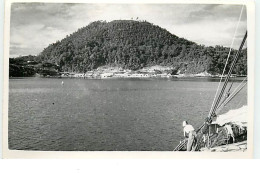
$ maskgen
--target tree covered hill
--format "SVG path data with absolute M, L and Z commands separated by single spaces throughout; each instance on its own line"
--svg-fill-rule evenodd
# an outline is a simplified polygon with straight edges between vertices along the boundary
M 9 76 L 12 77 L 31 77 L 36 75 L 37 74 L 44 76 L 59 76 L 59 73 L 60 69 L 58 65 L 52 63 L 44 62 L 46 61 L 38 62 L 34 60 L 38 57 L 30 55 L 29 55 L 27 56 L 23 56 L 16 58 L 10 58 L 9 61 Z
M 118 66 L 126 69 L 137 70 L 141 68 L 156 65 L 168 66 L 178 70 L 181 73 L 198 73 L 206 71 L 212 74 L 221 73 L 223 69 L 228 54 L 229 48 L 220 46 L 210 47 L 203 46 L 176 36 L 158 26 L 157 26 L 145 21 L 123 20 L 117 20 L 112 22 L 98 21 L 91 23 L 87 26 L 82 28 L 63 39 L 46 47 L 35 59 L 35 61 L 52 63 L 58 65 L 62 71 L 84 72 L 95 69 L 104 65 Z M 242 52 L 236 67 L 235 73 L 244 75 L 247 71 L 247 51 L 245 48 Z M 231 59 L 235 56 L 236 50 L 232 50 L 231 55 Z

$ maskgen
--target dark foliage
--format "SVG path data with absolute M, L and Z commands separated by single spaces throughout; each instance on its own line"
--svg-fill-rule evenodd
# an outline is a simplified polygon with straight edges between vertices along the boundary
M 206 47 L 176 36 L 170 33 L 166 30 L 145 21 L 122 20 L 112 21 L 113 22 L 97 21 L 92 23 L 87 26 L 82 28 L 65 38 L 50 45 L 41 52 L 34 60 L 40 62 L 47 62 L 59 65 L 62 71 L 84 72 L 95 69 L 100 66 L 105 65 L 119 66 L 128 69 L 137 70 L 143 67 L 158 65 L 174 67 L 175 71 L 173 73 L 179 71 L 182 73 L 198 73 L 206 71 L 213 74 L 220 74 L 222 71 L 230 48 L 220 46 L 212 47 Z M 242 50 L 242 54 L 233 73 L 246 75 L 247 71 L 247 50 Z M 232 50 L 231 55 L 232 60 L 237 50 Z
M 46 75 L 53 76 L 58 75 L 58 73 L 60 70 L 59 66 L 58 66 L 55 64 L 50 63 L 46 62 L 39 62 L 35 61 L 36 57 L 37 56 L 33 56 L 29 55 L 30 56 L 26 56 L 15 58 L 10 58 L 9 61 L 9 76 L 12 77 L 30 77 L 36 75 L 36 73 L 43 76 L 48 76 Z

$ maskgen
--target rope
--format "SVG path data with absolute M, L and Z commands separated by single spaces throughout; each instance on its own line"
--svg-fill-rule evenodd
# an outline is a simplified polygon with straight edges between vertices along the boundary
M 229 93 L 233 85 L 234 81 L 235 80 L 233 80 L 227 92 L 228 93 Z
M 211 119 L 211 117 L 216 110 L 218 106 L 224 92 L 227 85 L 228 81 L 230 77 L 234 67 L 236 63 L 242 49 L 246 40 L 247 36 L 247 30 L 245 34 L 245 35 L 239 48 L 238 52 L 237 52 L 232 64 L 228 73 L 227 77 L 225 79 L 224 84 L 218 98 L 214 107 L 212 110 L 211 114 L 207 117 L 210 119 Z M 197 131 L 201 130 L 200 129 L 204 127 L 205 123 L 204 124 L 203 123 Z M 238 91 L 239 92 L 242 88 Z M 235 93 L 234 97 L 236 95 Z
M 207 117 L 210 118 L 211 118 L 211 116 L 216 110 L 221 99 L 224 92 L 229 79 L 231 75 L 231 71 L 232 72 L 238 58 L 243 47 L 247 37 L 247 30 L 245 34 L 245 35 L 239 48 L 238 52 L 236 54 L 235 59 L 234 59 L 227 76 L 225 79 L 224 84 L 218 98 L 214 107 L 212 110 L 211 114 Z M 183 148 L 184 145 L 179 144 L 176 148 L 176 149 L 178 149 L 173 151 L 178 151 Z M 198 130 L 196 130 L 196 132 L 200 130 L 205 124 L 206 123 L 202 124 Z
M 227 97 L 228 99 L 230 95 L 230 91 L 233 85 L 234 81 L 233 80 L 229 88 L 226 93 L 224 98 L 221 102 L 220 105 L 222 105 L 227 99 Z
M 242 42 L 233 62 L 228 73 L 227 77 L 225 79 L 224 84 L 218 98 L 212 111 L 209 117 L 210 119 L 210 117 L 215 111 L 221 99 L 224 92 L 229 79 L 234 68 L 238 58 L 243 47 L 247 37 L 247 32 L 246 32 Z
M 232 64 L 227 77 L 226 78 L 223 87 L 215 105 L 213 109 L 213 106 L 214 104 L 217 97 L 217 96 L 221 82 L 225 72 L 227 65 L 231 52 L 233 45 L 235 37 L 238 27 L 238 26 L 240 22 L 243 11 L 244 5 L 243 5 L 241 9 L 241 10 L 238 23 L 237 24 L 236 28 L 232 41 L 229 52 L 225 65 L 225 66 L 222 73 L 220 81 L 218 85 L 217 91 L 214 98 L 208 117 L 209 118 L 215 110 L 218 105 L 221 98 L 226 87 L 226 85 L 236 62 L 241 50 L 243 47 L 245 41 L 247 37 L 247 31 L 246 33 L 238 51 Z M 182 140 L 179 145 L 173 150 L 175 151 L 179 151 L 185 146 L 187 142 L 187 140 Z M 203 123 L 196 131 L 196 132 L 200 131 L 200 129 L 204 127 L 205 123 Z
M 232 98 L 240 92 L 247 83 L 248 82 L 244 83 L 244 84 L 241 88 L 240 87 L 238 91 L 234 93 L 235 94 L 231 96 L 230 99 L 229 99 L 224 103 L 224 107 L 231 99 L 232 101 Z
M 186 145 L 188 141 L 186 140 L 182 140 L 178 145 L 173 151 L 179 151 Z
M 220 104 L 218 105 L 221 105 L 228 99 L 230 95 L 230 91 L 234 83 L 234 80 L 232 80 L 232 82 L 226 93 L 224 98 Z M 243 81 L 242 80 L 242 82 L 243 82 Z
M 226 101 L 222 103 L 217 109 L 218 112 L 228 103 L 235 97 L 233 96 L 236 96 L 243 88 L 247 83 L 246 81 L 243 85 L 242 84 L 247 78 L 247 76 L 240 84 L 232 93 L 228 98 L 229 99 L 225 100 Z M 241 85 L 243 86 L 241 87 L 240 88 Z
M 244 78 L 243 80 L 235 89 L 230 95 L 231 96 L 227 98 L 230 98 L 242 84 L 247 78 L 248 77 Z M 223 102 L 223 103 L 227 103 L 225 102 L 227 101 Z M 243 84 L 242 88 L 244 86 Z M 219 105 L 218 109 L 220 107 Z M 246 81 L 246 83 L 247 83 L 247 82 Z M 221 105 L 222 105 L 222 104 L 221 103 Z
M 210 117 L 212 113 L 213 106 L 215 103 L 216 98 L 220 87 L 220 85 L 222 81 L 222 79 L 224 75 L 224 73 L 226 69 L 228 62 L 231 52 L 235 38 L 237 31 L 241 18 L 243 12 L 244 4 L 241 9 L 239 19 L 237 23 L 235 31 L 233 37 L 230 48 L 226 62 L 222 73 L 220 81 L 218 85 L 216 93 L 214 97 L 213 103 L 212 103 L 210 111 L 208 117 Z

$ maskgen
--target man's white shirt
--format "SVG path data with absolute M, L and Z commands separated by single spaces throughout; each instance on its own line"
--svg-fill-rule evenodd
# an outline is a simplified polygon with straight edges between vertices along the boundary
M 191 131 L 195 131 L 194 130 L 193 126 L 188 124 L 188 126 L 187 124 L 184 128 L 184 132 L 186 133 L 190 133 Z

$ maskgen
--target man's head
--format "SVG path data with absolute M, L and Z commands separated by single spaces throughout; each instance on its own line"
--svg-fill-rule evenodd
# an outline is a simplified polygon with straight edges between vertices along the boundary
M 184 127 L 189 123 L 187 121 L 183 121 L 183 127 Z

